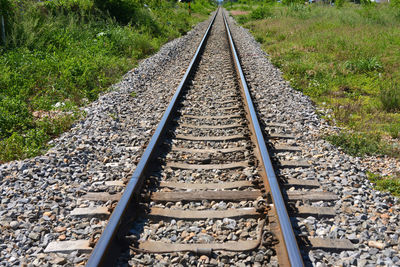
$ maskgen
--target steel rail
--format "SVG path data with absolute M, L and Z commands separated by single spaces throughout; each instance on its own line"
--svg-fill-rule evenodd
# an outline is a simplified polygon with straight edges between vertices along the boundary
M 265 142 L 263 135 L 252 100 L 240 63 L 233 39 L 224 12 L 222 12 L 231 50 L 232 55 L 236 70 L 238 71 L 238 75 L 240 79 L 240 83 L 244 94 L 246 103 L 251 120 L 250 122 L 256 136 L 257 144 L 262 160 L 262 165 L 265 170 L 273 200 L 277 214 L 285 245 L 291 266 L 304 266 L 301 254 L 295 237 L 290 219 L 288 215 L 279 185 L 272 164 Z
M 126 187 L 124 192 L 113 212 L 106 227 L 95 246 L 86 265 L 91 267 L 98 266 L 111 266 L 115 258 L 111 251 L 117 247 L 116 238 L 122 219 L 126 213 L 131 202 L 140 189 L 141 185 L 143 181 L 144 175 L 160 141 L 165 133 L 167 124 L 170 122 L 172 115 L 176 109 L 178 100 L 188 79 L 200 57 L 199 57 L 209 35 L 212 26 L 219 11 L 219 8 L 218 8 L 211 21 L 188 67 L 162 118 L 153 135 L 129 182 Z

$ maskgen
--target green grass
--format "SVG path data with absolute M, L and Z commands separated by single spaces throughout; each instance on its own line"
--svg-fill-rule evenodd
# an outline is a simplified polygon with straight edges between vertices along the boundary
M 382 191 L 386 191 L 396 196 L 400 196 L 400 177 L 392 177 L 394 176 L 383 177 L 373 173 L 369 172 L 367 172 L 367 176 L 369 180 L 373 183 L 374 183 L 376 189 Z
M 0 162 L 30 157 L 39 154 L 48 147 L 47 142 L 69 128 L 77 118 L 83 115 L 78 112 L 80 107 L 95 99 L 112 84 L 118 81 L 124 73 L 136 66 L 138 60 L 154 53 L 166 42 L 184 34 L 196 23 L 207 18 L 213 7 L 207 0 L 197 0 L 193 5 L 193 14 L 189 15 L 186 5 L 170 1 L 98 0 L 82 0 L 24 1 L 2 0 L 0 4 L 6 3 L 7 43 L 0 47 Z
M 374 155 L 387 154 L 385 155 L 396 156 L 400 152 L 398 146 L 392 145 L 382 140 L 381 135 L 374 133 L 343 132 L 338 134 L 327 136 L 324 138 L 336 146 L 342 148 L 346 153 L 355 156 Z
M 350 133 L 331 138 L 331 141 L 343 147 L 349 146 L 348 151 L 353 154 L 364 155 L 369 148 L 373 154 L 388 154 L 399 157 L 398 150 L 387 149 L 387 138 L 399 138 L 400 119 L 400 7 L 386 4 L 374 5 L 375 4 L 355 5 L 344 1 L 342 9 L 326 5 L 282 4 L 258 5 L 253 1 L 244 10 L 251 10 L 248 15 L 237 16 L 238 21 L 252 32 L 256 40 L 262 44 L 262 48 L 268 53 L 272 62 L 283 71 L 284 76 L 294 88 L 309 96 L 317 105 L 333 111 L 328 120 L 348 129 Z M 379 142 L 374 139 L 376 144 L 372 145 L 368 142 L 363 142 L 365 136 L 379 136 Z M 234 5 L 231 9 L 240 9 L 246 4 L 243 0 L 240 4 Z M 362 137 L 360 141 L 355 142 L 355 134 Z

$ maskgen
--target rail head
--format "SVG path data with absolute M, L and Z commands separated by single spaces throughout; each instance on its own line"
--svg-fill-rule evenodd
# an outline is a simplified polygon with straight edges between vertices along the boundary
M 161 139 L 165 132 L 167 126 L 177 105 L 176 105 L 185 85 L 197 62 L 208 37 L 212 26 L 219 11 L 219 7 L 210 22 L 208 27 L 191 61 L 166 110 L 151 139 L 129 182 L 128 183 L 122 196 L 114 210 L 103 232 L 95 246 L 87 263 L 87 266 L 93 267 L 98 266 L 110 266 L 110 263 L 116 260 L 111 250 L 115 249 L 115 243 L 118 231 L 123 217 L 126 213 L 131 202 L 133 200 L 134 196 L 139 190 L 147 168 Z
M 262 162 L 262 166 L 267 176 L 268 182 L 278 218 L 289 261 L 291 266 L 304 266 L 302 258 L 291 223 L 282 195 L 269 154 L 267 147 L 266 147 L 264 138 L 251 97 L 244 74 L 242 70 L 237 52 L 225 14 L 222 11 L 225 26 L 233 59 L 238 76 L 240 85 L 243 91 L 245 103 L 249 113 L 251 128 L 252 126 L 256 139 L 258 148 Z

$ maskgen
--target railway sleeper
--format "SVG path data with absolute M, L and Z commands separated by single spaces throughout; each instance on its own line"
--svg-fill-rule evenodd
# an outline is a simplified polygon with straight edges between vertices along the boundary
M 221 190 L 232 189 L 237 188 L 238 189 L 246 187 L 251 187 L 255 184 L 249 181 L 233 181 L 235 182 L 213 183 L 189 183 L 167 182 L 160 182 L 159 186 L 162 188 L 162 187 L 166 187 L 174 189 L 196 190 Z
M 241 114 L 228 114 L 230 115 L 213 116 L 209 116 L 189 115 L 182 115 L 182 118 L 194 119 L 203 120 L 216 120 L 238 118 L 243 118 L 243 115 Z
M 173 138 L 182 140 L 199 141 L 228 141 L 241 139 L 245 139 L 248 137 L 245 135 L 239 134 L 227 136 L 200 136 L 188 135 L 178 134 Z
M 249 162 L 247 161 L 243 161 L 239 162 L 235 162 L 223 164 L 190 164 L 178 162 L 167 162 L 167 167 L 174 169 L 178 169 L 197 170 L 211 170 L 220 169 L 218 170 L 226 169 L 245 168 L 249 166 Z
M 287 145 L 274 145 L 276 146 L 272 146 L 272 151 L 275 152 L 300 152 L 302 151 L 300 147 Z
M 186 128 L 204 129 L 226 129 L 233 128 L 242 127 L 245 125 L 237 123 L 236 123 L 225 125 L 198 125 L 192 124 L 182 123 L 178 126 Z
M 160 202 L 176 202 L 180 201 L 181 202 L 209 200 L 222 201 L 234 201 L 255 200 L 263 195 L 260 190 L 254 190 L 252 191 L 204 191 L 182 192 L 153 192 L 150 197 L 151 201 Z
M 287 200 L 292 201 L 314 202 L 323 201 L 333 201 L 338 199 L 338 196 L 335 194 L 330 192 L 318 191 L 283 191 L 283 195 Z
M 259 217 L 262 215 L 254 208 L 242 208 L 238 209 L 216 210 L 185 210 L 169 209 L 154 207 L 152 207 L 149 214 L 146 216 L 151 217 L 160 218 L 158 217 L 171 218 L 190 220 L 212 219 L 235 218 Z
M 320 183 L 316 180 L 312 180 L 296 179 L 288 179 L 285 181 L 281 181 L 282 185 L 286 187 L 286 188 L 293 187 L 298 188 L 296 187 L 309 188 L 318 188 L 320 187 Z

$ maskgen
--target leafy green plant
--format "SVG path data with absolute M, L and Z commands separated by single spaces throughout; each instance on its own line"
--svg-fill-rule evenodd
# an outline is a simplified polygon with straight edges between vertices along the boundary
M 383 191 L 387 191 L 391 193 L 396 196 L 400 196 L 400 178 L 391 176 L 383 177 L 377 174 L 375 174 L 371 172 L 367 172 L 367 176 L 370 181 L 371 182 L 375 184 L 375 188 L 378 190 Z
M 400 136 L 400 123 L 395 123 L 388 125 L 385 129 L 389 134 L 392 138 L 399 138 Z
M 336 0 L 335 2 L 335 6 L 338 8 L 342 8 L 344 6 L 345 2 L 345 0 Z
M 390 5 L 396 8 L 400 8 L 400 0 L 391 0 L 390 3 Z
M 376 134 L 356 133 L 338 133 L 340 134 L 326 136 L 325 139 L 330 142 L 336 146 L 340 147 L 347 153 L 351 155 L 358 156 L 370 155 L 385 154 L 385 146 L 386 145 L 382 144 L 380 135 Z
M 253 19 L 258 20 L 267 18 L 272 15 L 272 11 L 271 11 L 270 7 L 269 7 L 265 5 L 260 5 L 262 6 L 259 6 L 251 12 L 250 17 Z
M 13 2 L 10 0 L 0 0 L 0 18 L 2 17 L 4 21 L 5 25 L 4 24 L 6 36 L 7 34 L 8 36 L 10 29 L 10 28 L 14 21 L 14 17 L 15 13 L 14 12 L 14 7 L 15 9 Z M 7 40 L 3 40 L 3 35 L 0 31 L 0 45 L 3 45 L 6 41 Z M 1 29 L 0 29 L 1 32 L 3 30 Z
M 142 21 L 144 19 L 140 16 L 143 15 L 138 11 L 140 7 L 139 2 L 126 0 L 94 0 L 96 7 L 102 11 L 109 14 L 118 21 L 125 24 L 129 23 L 132 19 L 138 15 Z
M 17 131 L 22 130 L 28 125 L 32 124 L 32 116 L 28 108 L 26 103 L 22 101 L 17 98 L 14 98 L 6 96 L 2 97 L 0 95 L 0 139 L 10 135 L 10 133 Z
M 282 2 L 284 5 L 291 6 L 293 11 L 298 11 L 300 5 L 304 5 L 304 2 L 306 1 L 300 0 L 283 0 Z
M 372 1 L 370 0 L 360 0 L 361 4 L 364 5 L 371 5 L 372 3 Z

